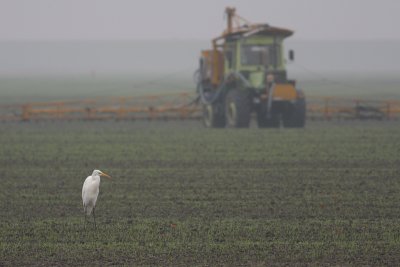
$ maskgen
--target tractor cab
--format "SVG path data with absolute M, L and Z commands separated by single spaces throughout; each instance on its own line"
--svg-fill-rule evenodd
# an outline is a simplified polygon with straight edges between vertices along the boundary
M 255 88 L 263 88 L 266 84 L 266 77 L 270 74 L 274 75 L 278 81 L 285 81 L 286 77 L 285 62 L 283 56 L 283 36 L 277 35 L 276 33 L 267 35 L 259 34 L 248 37 L 242 37 L 238 36 L 236 40 L 228 40 L 225 46 L 225 68 L 224 70 L 225 74 L 233 71 L 240 72 L 248 79 L 251 85 Z

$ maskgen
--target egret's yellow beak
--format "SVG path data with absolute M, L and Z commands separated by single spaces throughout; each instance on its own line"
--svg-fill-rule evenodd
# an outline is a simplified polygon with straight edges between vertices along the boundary
M 104 176 L 109 178 L 110 180 L 111 178 L 112 177 L 107 174 L 103 172 L 99 174 L 101 175 L 99 176 Z

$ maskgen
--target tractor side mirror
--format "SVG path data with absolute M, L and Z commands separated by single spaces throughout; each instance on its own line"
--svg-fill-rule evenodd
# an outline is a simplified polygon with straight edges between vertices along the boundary
M 295 55 L 294 54 L 294 50 L 289 50 L 289 59 L 290 61 L 294 61 Z

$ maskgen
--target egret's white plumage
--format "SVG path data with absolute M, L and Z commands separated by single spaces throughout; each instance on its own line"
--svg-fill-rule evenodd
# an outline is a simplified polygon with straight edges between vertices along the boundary
M 85 215 L 85 219 L 87 214 L 88 215 L 93 214 L 94 222 L 96 226 L 95 217 L 95 208 L 99 192 L 100 180 L 100 176 L 105 176 L 109 178 L 111 178 L 110 176 L 106 174 L 99 170 L 94 170 L 91 176 L 88 176 L 85 181 L 82 188 L 82 198 Z

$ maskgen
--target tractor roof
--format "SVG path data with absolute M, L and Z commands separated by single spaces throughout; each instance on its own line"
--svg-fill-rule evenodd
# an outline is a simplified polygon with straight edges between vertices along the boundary
M 216 41 L 223 39 L 231 39 L 243 37 L 247 37 L 255 35 L 277 35 L 285 37 L 291 36 L 294 33 L 291 30 L 283 28 L 274 27 L 267 24 L 258 24 L 252 23 L 246 19 L 240 16 L 236 13 L 236 9 L 232 7 L 227 7 L 225 11 L 227 18 L 227 26 L 226 30 L 222 34 L 222 35 L 214 39 L 213 42 L 216 43 Z
M 225 31 L 222 35 L 226 38 L 237 37 L 243 37 L 255 35 L 277 35 L 285 37 L 287 37 L 291 36 L 294 32 L 291 30 L 284 28 L 282 28 L 271 26 L 267 24 L 253 24 L 251 25 L 244 25 L 238 28 L 237 28 L 230 32 Z
M 221 35 L 217 37 L 212 40 L 214 48 L 218 45 L 217 41 L 226 40 L 231 40 L 248 37 L 256 35 L 290 37 L 293 33 L 293 31 L 283 28 L 274 27 L 267 24 L 254 24 L 240 16 L 236 13 L 236 9 L 231 7 L 227 7 L 225 11 L 227 18 L 227 27 L 225 31 Z

